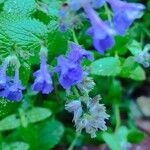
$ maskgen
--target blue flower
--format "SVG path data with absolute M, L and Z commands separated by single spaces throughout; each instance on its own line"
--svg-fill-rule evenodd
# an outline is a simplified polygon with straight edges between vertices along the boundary
M 22 94 L 22 90 L 26 89 L 24 88 L 26 87 L 23 87 L 20 79 L 19 78 L 19 71 L 18 67 L 16 67 L 15 74 L 13 81 L 9 80 L 11 81 L 8 81 L 7 86 L 7 92 L 6 96 L 7 94 L 6 98 L 11 101 L 20 101 L 22 99 L 23 95 Z
M 82 66 L 80 64 L 76 63 L 73 62 L 68 59 L 64 58 L 63 56 L 59 56 L 58 59 L 58 64 L 56 68 L 55 67 L 55 71 L 59 73 L 60 77 L 59 80 L 60 83 L 64 89 L 70 89 L 71 87 L 72 86 L 82 81 L 83 79 L 84 73 L 82 69 Z
M 5 61 L 4 62 L 1 67 L 0 72 L 0 97 L 5 97 L 6 95 L 6 91 L 7 87 L 6 89 L 7 83 L 7 78 L 6 74 L 8 63 L 9 62 Z
M 126 32 L 126 31 L 134 21 L 134 20 L 139 18 L 143 15 L 143 11 L 145 8 L 145 6 L 141 4 L 137 3 L 129 3 L 124 1 L 116 0 L 108 0 L 108 1 L 110 4 L 114 12 L 114 23 L 116 30 L 120 35 L 124 35 Z
M 48 94 L 52 92 L 53 88 L 52 78 L 50 72 L 48 71 L 47 56 L 45 54 L 41 54 L 41 60 L 40 69 L 34 73 L 34 77 L 36 78 L 33 85 L 32 84 L 32 89 L 35 91 L 42 92 L 44 94 Z
M 70 45 L 70 52 L 68 54 L 68 59 L 73 62 L 76 63 L 81 63 L 84 57 L 85 58 L 86 58 L 92 61 L 94 60 L 92 53 L 87 51 L 86 50 L 82 48 L 83 47 L 73 42 L 71 42 Z
M 114 45 L 115 44 L 114 35 L 116 34 L 114 30 L 106 23 L 100 19 L 100 18 L 96 12 L 91 6 L 87 5 L 84 9 L 87 14 L 88 18 L 89 18 L 92 25 L 92 27 L 88 29 L 88 32 L 87 33 L 93 37 L 93 44 L 96 50 L 101 53 L 103 54 L 107 49 L 111 49 Z
M 92 61 L 93 60 L 93 56 L 91 52 L 89 52 L 84 49 L 79 45 L 76 44 L 72 42 L 70 44 L 70 51 L 67 56 L 67 58 L 66 58 L 63 56 L 59 56 L 58 59 L 58 64 L 56 68 L 55 69 L 56 72 L 59 73 L 60 76 L 59 81 L 61 85 L 62 85 L 64 89 L 69 89 L 72 88 L 70 87 L 79 83 L 84 79 L 82 78 L 88 74 L 82 69 L 82 62 L 83 58 L 86 58 Z

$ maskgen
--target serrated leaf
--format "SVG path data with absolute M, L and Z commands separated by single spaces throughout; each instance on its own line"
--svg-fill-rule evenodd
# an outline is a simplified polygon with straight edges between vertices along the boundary
M 35 0 L 7 0 L 4 4 L 4 8 L 3 8 L 5 12 L 10 13 L 15 13 L 21 15 L 19 14 L 23 15 L 27 15 L 25 16 L 29 15 L 35 11 L 36 7 L 36 5 Z
M 52 148 L 57 144 L 58 144 L 60 140 L 63 135 L 64 131 L 64 126 L 61 124 L 62 123 L 56 120 L 51 120 L 49 121 L 42 126 L 40 132 L 40 138 L 41 136 L 40 142 L 39 144 L 41 149 L 48 150 Z
M 47 12 L 49 16 L 54 17 L 58 17 L 59 16 L 59 12 L 61 5 L 61 0 L 49 0 L 51 1 L 47 0 L 42 0 L 44 4 L 45 3 L 47 6 L 47 11 L 45 12 Z M 43 10 L 45 9 L 44 7 Z
M 115 76 L 119 74 L 121 70 L 120 62 L 119 58 L 111 57 L 107 57 L 105 58 L 104 58 L 97 60 L 92 63 L 90 67 L 91 71 L 91 74 L 95 75 L 108 76 Z
M 26 48 L 30 49 L 34 47 L 37 47 L 41 42 L 43 40 L 47 37 L 47 27 L 42 23 L 35 19 L 28 18 L 13 14 L 2 13 L 1 15 L 0 13 L 0 29 L 1 27 L 0 36 L 0 47 L 4 47 L 6 45 L 5 49 L 8 51 L 9 47 L 11 48 L 10 51 L 12 50 L 12 46 L 15 45 L 16 45 L 25 49 Z M 2 44 L 5 43 L 4 45 Z
M 16 128 L 20 126 L 21 124 L 19 117 L 18 119 L 16 115 L 11 115 L 5 118 L 0 121 L 0 131 L 11 130 Z
M 44 108 L 37 107 L 33 108 L 30 110 L 26 112 L 26 116 L 29 122 L 31 123 L 35 123 L 43 120 L 47 118 L 51 115 L 51 111 L 50 110 L 45 108 Z
M 55 0 L 51 0 L 49 4 L 49 12 L 50 16 L 54 16 L 58 17 L 61 4 L 62 3 L 58 0 L 57 1 Z

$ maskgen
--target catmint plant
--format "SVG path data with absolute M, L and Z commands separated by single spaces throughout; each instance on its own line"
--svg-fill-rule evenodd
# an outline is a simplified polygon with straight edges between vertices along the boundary
M 95 139 L 90 141 L 91 144 L 98 143 L 101 150 L 101 144 L 96 142 L 102 139 L 106 146 L 113 150 L 130 149 L 130 142 L 138 143 L 136 145 L 140 146 L 139 141 L 144 139 L 140 132 L 136 132 L 138 126 L 142 129 L 138 122 L 145 123 L 145 119 L 148 115 L 143 111 L 142 106 L 140 111 L 135 110 L 136 103 L 139 103 L 139 99 L 136 92 L 144 88 L 145 93 L 149 96 L 146 82 L 143 83 L 149 75 L 149 71 L 143 70 L 150 67 L 150 45 L 146 45 L 149 42 L 150 35 L 149 28 L 150 23 L 149 19 L 149 8 L 142 4 L 149 6 L 149 2 L 137 0 L 39 0 L 0 0 L 0 94 L 0 150 L 10 149 L 27 150 L 29 149 L 42 150 L 58 149 L 64 147 L 69 150 L 78 149 L 84 149 L 83 143 L 89 144 L 88 136 Z M 67 121 L 71 118 L 66 115 L 71 115 L 72 125 Z M 144 17 L 136 23 L 142 16 L 145 10 Z M 146 98 L 143 98 L 142 104 L 144 104 Z M 140 138 L 131 139 L 139 135 Z M 85 132 L 85 135 L 79 135 Z M 137 112 L 141 112 L 139 116 Z M 107 128 L 111 129 L 107 132 Z M 76 129 L 76 133 L 72 132 Z M 143 44 L 145 46 L 142 50 Z M 82 147 L 75 147 L 81 145 Z M 60 139 L 65 138 L 65 140 Z
M 46 47 L 42 46 L 40 52 L 40 69 L 34 73 L 35 80 L 32 86 L 32 88 L 34 91 L 41 92 L 44 94 L 48 94 L 52 92 L 53 88 L 53 86 L 51 74 L 48 69 L 49 65 L 47 63 L 48 51 Z

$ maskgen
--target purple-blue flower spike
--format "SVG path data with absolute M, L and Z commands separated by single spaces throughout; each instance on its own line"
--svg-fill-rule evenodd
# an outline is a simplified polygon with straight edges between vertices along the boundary
M 86 50 L 82 48 L 83 47 L 73 42 L 70 42 L 70 46 L 69 44 L 70 48 L 70 52 L 68 54 L 68 59 L 73 62 L 76 63 L 81 63 L 83 59 L 83 58 L 87 58 L 88 60 L 93 61 L 94 59 L 94 58 L 91 52 L 87 51 Z
M 96 11 L 89 5 L 85 5 L 84 7 L 84 11 L 85 11 L 88 17 L 89 18 L 92 25 L 92 27 L 88 30 L 88 34 L 92 36 L 93 38 L 93 44 L 96 50 L 101 53 L 104 54 L 107 49 L 111 49 L 114 45 L 115 44 L 114 35 L 117 33 L 110 27 L 109 26 L 109 25 L 103 21 L 101 19 L 98 15 Z
M 9 82 L 7 86 L 8 90 L 7 89 L 7 94 L 6 98 L 11 101 L 18 101 L 22 100 L 23 94 L 22 96 L 22 91 L 26 88 L 24 87 L 23 86 L 20 79 L 19 78 L 19 70 L 18 66 L 16 66 L 14 79 L 13 82 Z
M 70 60 L 63 57 L 64 56 L 59 56 L 58 59 L 58 64 L 56 68 L 55 69 L 56 72 L 60 75 L 59 80 L 60 83 L 64 89 L 68 90 L 74 85 L 81 82 L 83 80 L 84 72 L 83 72 L 81 64 L 75 63 L 71 61 Z
M 134 20 L 139 18 L 143 15 L 143 11 L 145 8 L 146 7 L 142 4 L 136 3 L 129 3 L 124 1 L 116 0 L 107 0 L 110 4 L 112 8 L 114 13 L 114 17 L 113 18 L 115 27 L 117 32 L 121 35 L 125 35 L 127 30 L 131 25 L 134 21 Z
M 47 63 L 47 48 L 43 47 L 42 46 L 40 53 L 40 61 L 41 59 L 40 69 L 34 73 L 34 77 L 36 78 L 33 85 L 32 84 L 32 88 L 34 91 L 41 92 L 44 94 L 48 94 L 52 92 L 53 88 L 53 84 L 51 74 L 48 70 L 48 66 L 49 66 Z
M 7 77 L 6 73 L 9 62 L 10 61 L 5 60 L 1 67 L 0 72 L 0 97 L 5 97 L 6 95 L 6 91 L 7 81 Z

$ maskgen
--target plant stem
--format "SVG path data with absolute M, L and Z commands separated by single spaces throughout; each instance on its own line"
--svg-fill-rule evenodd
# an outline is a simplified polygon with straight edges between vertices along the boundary
M 72 30 L 73 39 L 75 43 L 79 44 L 77 37 L 74 30 Z
M 105 11 L 107 15 L 109 21 L 111 24 L 112 17 L 111 16 L 111 12 L 106 2 L 104 5 Z
M 20 118 L 22 127 L 26 128 L 28 126 L 28 122 L 25 116 L 25 114 L 23 110 L 23 109 L 20 108 L 19 111 Z
M 74 86 L 72 89 L 74 93 L 77 97 L 81 97 L 80 96 L 78 89 Z
M 77 133 L 74 139 L 68 149 L 69 150 L 73 150 L 74 147 L 80 135 L 81 134 Z
M 117 130 L 120 126 L 121 122 L 120 113 L 119 105 L 117 104 L 115 104 L 115 112 L 116 120 L 116 124 L 115 131 L 117 131 Z

